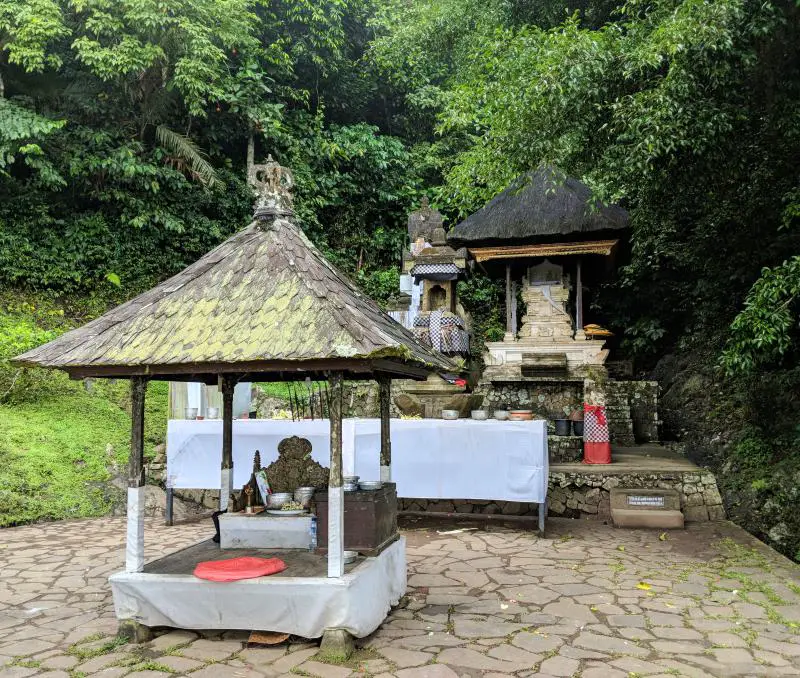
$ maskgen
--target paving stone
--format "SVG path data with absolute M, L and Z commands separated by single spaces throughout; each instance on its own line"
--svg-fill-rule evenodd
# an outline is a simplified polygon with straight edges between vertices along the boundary
M 571 676 L 579 669 L 579 663 L 577 660 L 559 656 L 555 656 L 547 659 L 542 662 L 539 668 L 542 673 L 554 676 Z
M 602 652 L 613 653 L 643 657 L 647 657 L 650 653 L 648 649 L 636 645 L 630 641 L 607 636 L 583 632 L 572 643 L 573 645 L 591 650 L 596 650 Z
M 41 667 L 52 670 L 61 669 L 71 669 L 78 663 L 78 659 L 76 657 L 68 655 L 57 655 L 41 660 Z
M 241 651 L 238 656 L 246 663 L 257 667 L 271 664 L 287 654 L 287 648 L 281 644 L 277 646 L 268 646 L 247 648 Z
M 559 619 L 565 618 L 585 623 L 597 623 L 598 619 L 588 605 L 581 605 L 568 601 L 559 601 L 548 604 L 542 608 L 542 613 L 549 614 Z
M 399 678 L 458 678 L 458 674 L 448 667 L 440 663 L 405 669 L 398 671 L 395 675 Z
M 666 655 L 681 654 L 702 654 L 705 650 L 704 644 L 673 641 L 654 641 L 650 643 L 652 648 L 658 652 Z
M 309 661 L 302 664 L 298 667 L 298 671 L 304 672 L 320 678 L 346 678 L 353 672 L 350 668 L 313 661 Z
M 263 674 L 256 671 L 250 668 L 243 668 L 231 666 L 224 664 L 217 663 L 208 665 L 190 674 L 192 678 L 263 678 Z M 157 678 L 165 678 L 165 674 L 159 673 Z
M 184 657 L 167 655 L 167 656 L 158 657 L 157 662 L 170 668 L 177 673 L 186 673 L 197 669 L 203 666 L 203 662 L 202 662 Z
M 751 664 L 754 662 L 753 657 L 747 650 L 739 648 L 713 648 L 710 651 L 717 661 L 724 664 Z
M 542 655 L 530 652 L 509 644 L 503 644 L 489 650 L 487 654 L 493 658 L 512 663 L 521 669 L 531 669 L 542 659 Z
M 541 653 L 556 650 L 564 643 L 564 638 L 557 636 L 548 636 L 540 634 L 527 632 L 519 632 L 512 640 L 513 645 L 533 653 Z
M 493 671 L 510 673 L 516 670 L 517 665 L 512 663 L 490 657 L 470 649 L 462 648 L 448 648 L 440 653 L 437 659 L 437 663 L 470 669 L 474 669 L 486 671 Z
M 154 650 L 159 651 L 163 651 L 176 646 L 187 644 L 198 639 L 198 635 L 194 632 L 183 630 L 175 630 L 159 636 L 147 645 Z
M 242 643 L 237 641 L 215 640 L 200 639 L 193 642 L 189 645 L 180 649 L 179 653 L 183 656 L 206 662 L 210 661 L 219 662 L 229 657 L 242 649 Z
M 409 650 L 390 646 L 379 649 L 380 654 L 401 669 L 418 666 L 428 663 L 433 655 L 424 652 Z
M 618 615 L 614 614 L 606 616 L 606 621 L 610 626 L 619 627 L 623 627 L 646 628 L 646 620 L 644 615 Z
M 500 593 L 509 600 L 516 601 L 523 603 L 531 603 L 541 605 L 551 602 L 559 598 L 559 594 L 553 591 L 535 584 L 517 587 L 500 589 Z
M 489 619 L 487 620 L 480 620 L 457 617 L 454 626 L 454 632 L 456 636 L 463 638 L 481 638 L 504 637 L 525 628 L 525 624 L 518 624 Z
M 283 673 L 291 671 L 294 668 L 314 656 L 318 651 L 318 647 L 309 648 L 290 653 L 278 659 L 272 664 L 271 669 L 277 673 Z
M 652 634 L 658 639 L 681 640 L 703 640 L 703 635 L 696 630 L 683 627 L 656 627 L 652 629 Z

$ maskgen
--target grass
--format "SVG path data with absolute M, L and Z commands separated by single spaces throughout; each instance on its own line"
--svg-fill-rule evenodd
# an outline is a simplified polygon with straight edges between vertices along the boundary
M 128 385 L 126 381 L 108 382 L 95 381 L 88 390 L 82 382 L 72 382 L 64 375 L 54 373 L 47 378 L 51 381 L 36 399 L 0 406 L 0 527 L 41 521 L 106 515 L 117 496 L 108 482 L 111 477 L 109 466 L 127 464 L 130 430 Z M 168 385 L 164 382 L 149 384 L 146 419 L 148 444 L 145 456 L 152 456 L 154 445 L 165 440 Z

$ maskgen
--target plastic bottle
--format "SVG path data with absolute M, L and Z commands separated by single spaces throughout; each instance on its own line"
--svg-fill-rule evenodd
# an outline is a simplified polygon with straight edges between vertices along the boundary
M 309 549 L 310 553 L 316 551 L 317 545 L 317 519 L 316 515 L 312 515 L 311 520 L 309 532 L 310 534 Z

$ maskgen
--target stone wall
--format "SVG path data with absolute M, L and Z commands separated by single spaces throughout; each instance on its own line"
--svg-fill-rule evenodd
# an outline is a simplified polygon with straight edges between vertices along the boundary
M 610 521 L 610 491 L 613 487 L 676 489 L 680 496 L 681 508 L 687 521 L 725 520 L 726 515 L 714 476 L 705 470 L 681 473 L 661 473 L 655 474 L 637 473 L 614 475 L 584 472 L 567 473 L 551 472 L 548 493 L 548 515 L 552 517 L 563 517 Z M 532 503 L 466 500 L 399 499 L 399 510 L 498 515 L 538 515 L 538 506 Z
M 531 409 L 537 417 L 550 419 L 565 418 L 575 409 L 582 409 L 583 399 L 583 383 L 579 382 L 501 382 L 481 383 L 474 392 L 484 396 L 483 407 L 491 412 L 497 409 Z
M 660 387 L 657 381 L 620 381 L 610 380 L 605 384 L 610 398 L 614 400 L 616 405 L 623 405 L 629 408 L 628 415 L 631 421 L 632 431 L 635 441 L 639 443 L 656 442 L 660 441 L 659 432 L 660 421 L 658 413 L 658 408 Z
M 583 438 L 575 436 L 558 436 L 550 434 L 548 437 L 548 454 L 550 464 L 571 463 L 583 461 Z

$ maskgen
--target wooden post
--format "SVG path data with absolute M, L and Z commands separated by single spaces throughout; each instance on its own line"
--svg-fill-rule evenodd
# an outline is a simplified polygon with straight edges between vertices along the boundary
M 506 265 L 506 340 L 514 341 L 512 323 L 512 302 L 511 279 L 511 266 L 509 262 Z
M 584 323 L 583 316 L 583 297 L 582 280 L 581 259 L 578 257 L 576 265 L 576 326 L 575 339 L 585 339 L 585 334 L 583 328 Z
M 391 452 L 390 417 L 391 378 L 387 375 L 378 375 L 379 391 L 380 417 L 380 434 L 381 438 L 380 461 L 380 478 L 382 482 L 391 482 Z
M 518 330 L 517 313 L 517 282 L 512 280 L 511 289 L 511 296 L 512 300 L 511 311 L 511 332 L 515 338 Z
M 234 378 L 228 376 L 223 376 L 221 386 L 223 404 L 221 482 L 219 502 L 219 511 L 227 511 L 228 505 L 233 486 L 232 430 L 233 426 L 233 399 L 235 384 Z
M 129 461 L 129 483 L 127 501 L 127 523 L 126 572 L 142 572 L 144 565 L 144 504 L 145 500 L 144 453 L 144 419 L 147 378 L 135 375 L 131 380 L 131 447 Z
M 341 577 L 344 573 L 344 504 L 342 458 L 342 388 L 343 376 L 341 372 L 336 372 L 329 375 L 330 393 L 329 407 L 330 425 L 330 469 L 328 493 L 328 542 L 327 571 L 328 577 L 335 578 Z

